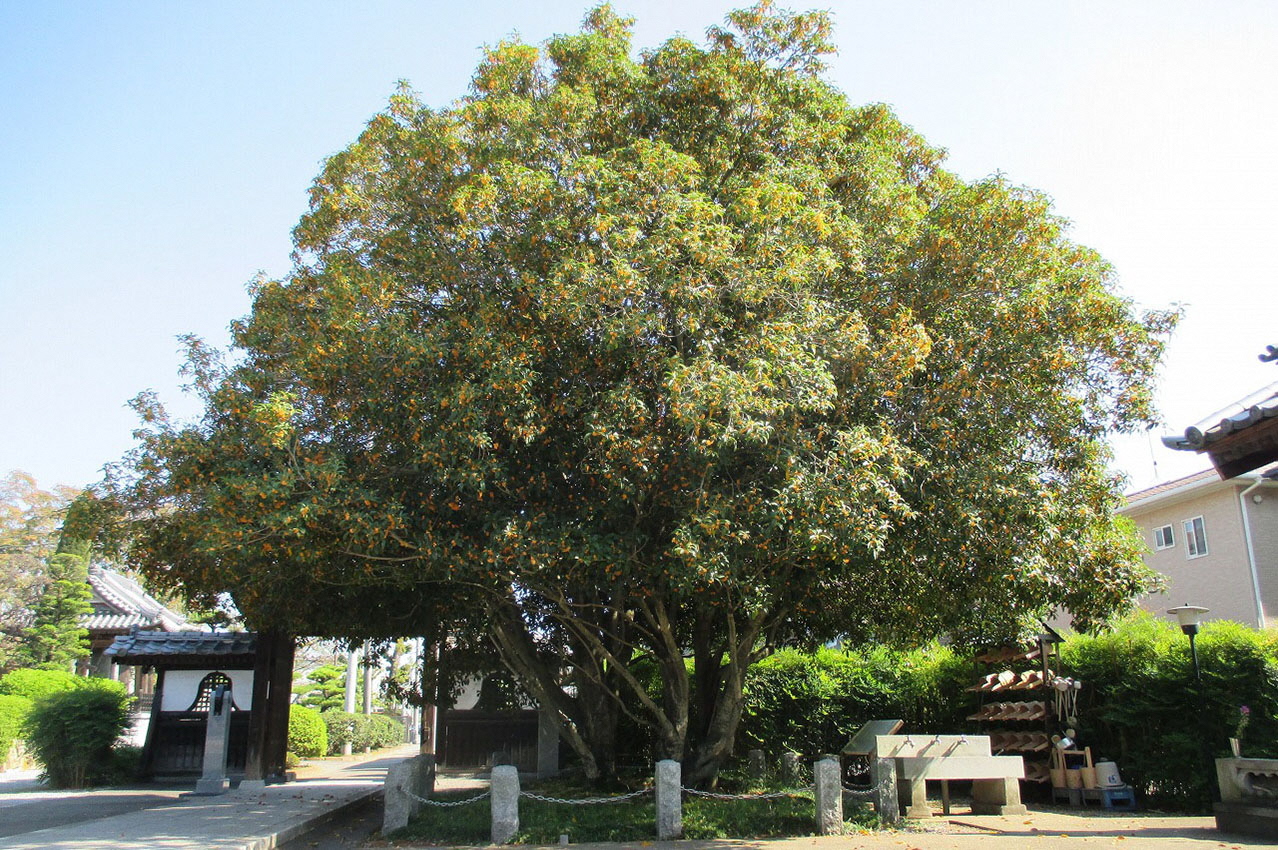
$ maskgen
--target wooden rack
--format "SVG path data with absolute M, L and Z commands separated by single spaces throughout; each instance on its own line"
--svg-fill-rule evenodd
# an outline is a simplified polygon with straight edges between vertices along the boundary
M 1054 716 L 1051 706 L 1050 685 L 1055 675 L 1049 665 L 1055 647 L 1047 639 L 1040 639 L 1036 646 L 991 648 L 978 654 L 974 660 L 981 667 L 976 681 L 967 691 L 981 694 L 979 708 L 966 719 L 985 724 L 998 724 L 984 733 L 990 736 L 992 750 L 997 754 L 1022 754 L 1025 764 L 1025 782 L 1050 783 L 1049 751 L 1053 749 L 1049 734 Z

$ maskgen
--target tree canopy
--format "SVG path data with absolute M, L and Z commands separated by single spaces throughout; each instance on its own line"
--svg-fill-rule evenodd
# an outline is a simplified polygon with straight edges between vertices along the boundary
M 628 22 L 603 5 L 587 14 L 582 30 L 537 46 L 509 40 L 487 50 L 465 98 L 433 109 L 403 85 L 353 144 L 327 161 L 294 234 L 297 262 L 287 278 L 254 282 L 252 314 L 233 325 L 233 359 L 190 340 L 189 373 L 206 406 L 200 422 L 172 423 L 152 398 L 140 397 L 140 445 L 109 483 L 131 523 L 130 555 L 152 578 L 206 597 L 228 590 L 250 622 L 306 633 L 372 635 L 456 630 L 484 637 L 539 702 L 557 710 L 566 738 L 591 775 L 607 777 L 623 712 L 653 731 L 654 755 L 684 759 L 691 781 L 709 781 L 733 745 L 745 667 L 782 645 L 841 637 L 886 640 L 1010 636 L 1031 619 L 1062 606 L 1089 624 L 1126 605 L 1148 582 L 1135 536 L 1114 517 L 1118 487 L 1106 470 L 1105 436 L 1152 422 L 1150 386 L 1174 314 L 1138 312 L 1116 292 L 1113 270 L 1094 252 L 1073 242 L 1045 196 L 996 176 L 968 183 L 943 168 L 944 156 L 882 105 L 855 106 L 822 76 L 831 27 L 824 13 L 789 14 L 762 3 L 709 30 L 704 45 L 679 37 L 636 56 Z
M 50 669 L 64 669 L 70 664 L 90 654 L 88 631 L 81 624 L 81 618 L 92 611 L 90 601 L 92 592 L 87 580 L 93 543 L 101 517 L 101 507 L 91 491 L 84 491 L 72 500 L 65 513 L 56 550 L 46 561 L 44 586 L 32 610 L 31 623 L 25 634 L 22 654 L 25 664 Z
M 31 625 L 34 608 L 47 581 L 46 559 L 52 555 L 58 542 L 58 528 L 67 505 L 76 493 L 66 486 L 44 491 L 30 474 L 13 469 L 0 482 L 0 670 L 8 669 L 19 661 L 19 649 L 23 636 Z

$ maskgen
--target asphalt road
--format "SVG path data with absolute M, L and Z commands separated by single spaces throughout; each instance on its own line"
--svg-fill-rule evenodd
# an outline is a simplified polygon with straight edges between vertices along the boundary
M 190 789 L 186 787 L 157 789 L 153 786 L 132 788 L 114 788 L 91 792 L 70 793 L 49 791 L 24 791 L 0 795 L 0 838 L 52 827 L 68 825 L 175 803 L 179 794 Z

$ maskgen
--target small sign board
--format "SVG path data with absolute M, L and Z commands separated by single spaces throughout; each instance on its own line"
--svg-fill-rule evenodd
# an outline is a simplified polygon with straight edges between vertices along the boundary
M 898 719 L 873 720 L 862 726 L 844 747 L 841 751 L 843 755 L 854 755 L 867 756 L 875 751 L 875 740 L 877 736 L 895 734 L 904 725 L 903 720 Z

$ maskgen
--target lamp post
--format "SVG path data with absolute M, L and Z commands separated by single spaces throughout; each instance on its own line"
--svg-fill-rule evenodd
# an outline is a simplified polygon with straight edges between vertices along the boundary
M 1202 677 L 1196 650 L 1195 637 L 1199 630 L 1201 618 L 1211 609 L 1187 604 L 1167 610 L 1167 613 L 1175 616 L 1183 632 L 1190 638 L 1191 655 L 1196 681 L 1201 689 Z
M 1189 638 L 1193 665 L 1199 700 L 1200 746 L 1201 754 L 1207 769 L 1207 776 L 1212 777 L 1215 773 L 1215 765 L 1210 753 L 1205 725 L 1205 695 L 1203 694 L 1201 670 L 1197 653 L 1195 639 L 1200 627 L 1200 622 L 1204 614 L 1209 613 L 1209 608 L 1187 604 L 1167 610 L 1167 613 L 1175 616 L 1182 630 Z M 1218 799 L 1218 790 L 1209 777 L 1208 783 L 1210 796 L 1213 800 Z

